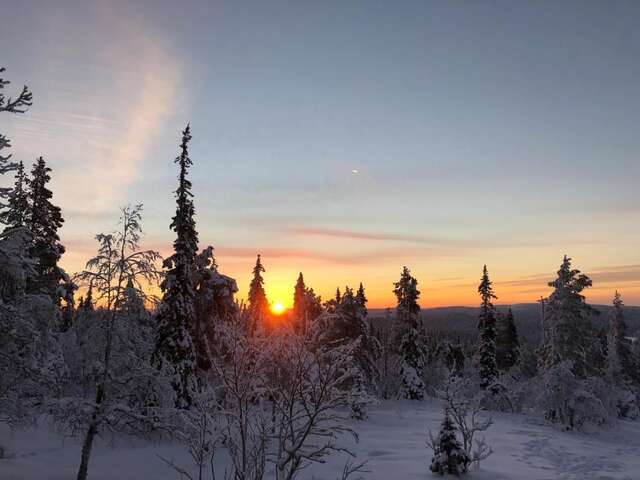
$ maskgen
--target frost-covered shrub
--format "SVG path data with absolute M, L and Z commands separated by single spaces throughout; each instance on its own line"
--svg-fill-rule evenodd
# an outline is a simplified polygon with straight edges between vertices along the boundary
M 13 305 L 0 305 L 0 420 L 12 423 L 20 422 L 35 414 L 35 409 L 40 409 L 46 398 L 58 394 L 60 387 L 66 382 L 67 373 L 58 339 L 52 328 L 58 313 L 57 309 L 48 297 L 41 295 L 27 295 L 22 297 L 21 301 Z
M 7 303 L 17 301 L 23 296 L 26 289 L 27 280 L 35 274 L 34 264 L 33 260 L 29 258 L 28 249 L 32 239 L 31 233 L 25 228 L 16 228 L 0 234 L 0 302 Z
M 437 392 L 442 390 L 445 386 L 451 374 L 451 371 L 439 361 L 427 366 L 424 371 L 422 377 L 425 388 L 425 393 L 430 396 L 436 396 Z
M 509 371 L 515 376 L 522 379 L 527 379 L 534 378 L 538 373 L 538 356 L 535 347 L 528 343 L 523 343 L 519 349 L 519 362 Z
M 616 405 L 617 407 L 617 414 L 619 418 L 637 419 L 640 415 L 640 408 L 638 404 L 638 398 L 636 393 L 627 389 L 620 389 L 618 392 L 618 396 Z
M 569 360 L 557 364 L 549 369 L 543 378 L 543 386 L 539 401 L 546 419 L 556 423 L 564 425 L 569 429 L 580 428 L 586 424 L 602 425 L 611 419 L 615 414 L 616 406 L 614 390 L 601 379 L 597 378 L 578 379 L 572 371 L 572 364 Z

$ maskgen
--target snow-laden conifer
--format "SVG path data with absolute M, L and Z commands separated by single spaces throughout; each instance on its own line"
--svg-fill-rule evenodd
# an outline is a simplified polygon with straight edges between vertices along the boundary
M 615 383 L 623 383 L 631 378 L 633 366 L 630 343 L 627 337 L 627 327 L 624 315 L 624 304 L 620 293 L 616 291 L 612 302 L 614 308 L 609 319 L 609 331 L 607 337 L 607 375 L 610 380 Z
M 544 325 L 544 343 L 542 353 L 542 362 L 544 370 L 549 370 L 555 365 L 562 362 L 571 362 L 573 373 L 579 377 L 585 377 L 594 365 L 589 365 L 588 353 L 591 349 L 593 335 L 590 317 L 596 312 L 591 306 L 586 303 L 583 291 L 593 285 L 590 278 L 571 266 L 571 259 L 565 255 L 556 279 L 548 284 L 554 289 L 545 304 Z
M 490 387 L 494 382 L 498 374 L 496 362 L 496 310 L 491 300 L 497 298 L 493 292 L 492 283 L 489 278 L 486 264 L 483 269 L 483 274 L 478 289 L 481 299 L 478 327 L 480 331 L 479 347 L 477 357 L 481 388 L 486 389 Z
M 14 187 L 8 194 L 7 202 L 8 202 L 6 210 L 0 212 L 0 222 L 6 225 L 5 230 L 22 227 L 26 226 L 27 217 L 29 206 L 27 189 L 28 179 L 25 173 L 23 161 L 18 163 L 15 175 Z
M 420 308 L 417 302 L 420 292 L 417 288 L 417 280 L 411 276 L 409 269 L 405 266 L 403 270 L 399 281 L 394 284 L 394 292 L 397 298 L 397 318 L 400 337 L 399 351 L 402 358 L 401 374 L 403 385 L 403 396 L 408 399 L 419 400 L 424 399 L 424 383 L 422 377 L 424 370 L 424 357 L 425 349 L 423 340 L 420 333 L 420 326 L 419 322 Z
M 28 288 L 31 293 L 45 293 L 56 302 L 58 298 L 58 287 L 65 275 L 58 263 L 65 250 L 64 246 L 60 243 L 58 232 L 64 221 L 60 208 L 52 203 L 53 194 L 47 186 L 51 179 L 50 174 L 51 170 L 47 165 L 43 157 L 39 157 L 33 166 L 28 186 L 28 195 L 29 207 L 26 221 L 26 225 L 33 238 L 29 253 L 34 260 L 37 274 L 30 283 Z
M 268 313 L 268 302 L 264 286 L 264 279 L 262 275 L 265 271 L 259 254 L 252 272 L 253 276 L 250 284 L 248 298 L 248 307 L 250 319 L 249 332 L 252 335 L 265 328 L 265 323 Z
M 156 345 L 152 363 L 159 368 L 166 366 L 174 371 L 172 384 L 176 397 L 176 406 L 180 408 L 188 408 L 191 402 L 192 393 L 195 387 L 196 361 L 196 353 L 192 333 L 192 329 L 195 323 L 195 295 L 194 278 L 198 239 L 194 217 L 195 212 L 191 192 L 191 182 L 187 179 L 188 171 L 192 164 L 188 152 L 188 145 L 191 139 L 190 125 L 182 133 L 182 141 L 180 147 L 180 154 L 175 160 L 179 167 L 178 187 L 175 193 L 177 206 L 170 228 L 177 234 L 174 243 L 174 253 L 163 262 L 166 271 L 165 278 L 161 284 L 163 296 L 156 315 L 157 326 Z
M 436 438 L 431 438 L 428 443 L 430 444 L 433 450 L 433 455 L 430 466 L 430 471 L 436 474 L 442 475 L 447 474 L 459 476 L 467 472 L 470 461 L 470 459 L 456 435 L 456 428 L 450 416 L 448 407 L 444 409 L 444 416 L 440 431 Z
M 508 370 L 517 364 L 519 360 L 520 350 L 520 344 L 514 316 L 510 307 L 507 314 L 499 316 L 497 322 L 497 340 L 496 359 L 497 367 L 501 370 Z

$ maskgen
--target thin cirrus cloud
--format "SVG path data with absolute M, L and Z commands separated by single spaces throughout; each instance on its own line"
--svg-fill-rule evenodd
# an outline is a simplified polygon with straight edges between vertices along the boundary
M 412 243 L 430 245 L 436 247 L 459 247 L 471 249 L 475 247 L 490 248 L 519 247 L 525 248 L 532 247 L 555 246 L 555 242 L 545 240 L 529 239 L 525 240 L 515 239 L 506 240 L 496 239 L 480 239 L 474 236 L 469 238 L 437 237 L 379 232 L 368 232 L 328 228 L 308 227 L 290 227 L 288 231 L 296 235 L 321 237 L 350 240 L 362 240 Z M 590 245 L 597 244 L 597 241 L 580 239 L 567 242 L 573 245 Z
M 395 248 L 386 248 L 371 250 L 363 250 L 357 253 L 349 252 L 341 253 L 312 248 L 291 248 L 283 247 L 279 248 L 269 247 L 265 248 L 243 247 L 227 247 L 223 245 L 215 249 L 220 259 L 228 258 L 253 259 L 259 253 L 266 259 L 292 259 L 322 263 L 328 263 L 340 265 L 364 265 L 386 260 L 406 258 L 419 255 L 423 257 L 427 256 L 436 257 L 440 256 L 440 252 L 429 249 L 409 249 L 399 250 Z
M 308 236 L 317 236 L 339 238 L 360 240 L 394 241 L 416 243 L 427 243 L 431 244 L 438 243 L 442 243 L 442 240 L 424 237 L 408 235 L 387 233 L 363 232 L 335 229 L 304 227 L 296 227 L 289 230 L 293 233 Z
M 17 154 L 26 159 L 43 154 L 53 168 L 56 196 L 65 210 L 100 210 L 107 205 L 125 203 L 131 185 L 139 179 L 152 148 L 161 140 L 166 122 L 182 100 L 180 64 L 162 36 L 136 15 L 118 15 L 113 5 L 103 2 L 82 4 L 76 13 L 62 15 L 59 10 L 45 6 L 39 13 L 40 36 L 34 42 L 33 69 L 39 74 L 29 83 L 34 94 L 34 105 L 27 114 L 12 118 L 8 129 Z

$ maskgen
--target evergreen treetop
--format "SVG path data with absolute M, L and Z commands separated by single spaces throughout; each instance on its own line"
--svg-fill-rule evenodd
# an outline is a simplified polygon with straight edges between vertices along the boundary
M 590 316 L 598 312 L 586 303 L 583 291 L 593 285 L 590 278 L 571 266 L 571 259 L 565 255 L 555 280 L 548 284 L 554 288 L 545 305 L 544 325 L 545 335 L 545 344 L 543 348 L 543 365 L 547 370 L 560 362 L 569 361 L 573 362 L 573 373 L 582 378 L 591 367 L 587 354 L 590 350 L 593 335 Z
M 513 313 L 510 307 L 506 315 L 501 315 L 498 320 L 497 331 L 497 341 L 496 362 L 499 369 L 503 370 L 507 370 L 515 365 L 519 360 L 519 351 L 520 343 Z
M 448 474 L 458 476 L 466 472 L 471 461 L 469 457 L 456 435 L 456 428 L 450 416 L 448 408 L 446 407 L 440 431 L 438 435 L 435 439 L 431 438 L 430 444 L 434 452 L 430 467 L 431 472 L 441 475 Z
M 34 293 L 46 293 L 53 299 L 57 301 L 57 290 L 59 283 L 64 277 L 64 272 L 56 265 L 65 251 L 58 235 L 58 230 L 64 222 L 60 208 L 51 202 L 53 194 L 47 185 L 51 179 L 50 175 L 51 169 L 47 166 L 43 157 L 39 157 L 33 167 L 29 183 L 28 195 L 29 207 L 26 220 L 26 224 L 32 236 L 32 245 L 29 253 L 36 263 L 36 269 L 38 274 L 31 283 L 29 290 Z
M 481 298 L 481 307 L 479 318 L 478 327 L 481 331 L 487 321 L 495 324 L 495 317 L 496 313 L 492 300 L 497 298 L 493 291 L 492 283 L 489 278 L 488 270 L 486 265 L 484 265 L 482 278 L 478 288 L 478 292 Z
M 481 305 L 478 325 L 480 330 L 480 343 L 478 351 L 478 364 L 481 388 L 485 389 L 491 386 L 498 375 L 498 371 L 496 359 L 496 313 L 495 308 L 491 300 L 497 298 L 493 291 L 486 264 L 484 265 L 482 278 L 478 288 L 478 292 L 481 297 Z
M 394 289 L 393 291 L 397 298 L 397 312 L 398 318 L 401 322 L 412 321 L 416 321 L 420 312 L 420 307 L 417 302 L 421 292 L 417 288 L 417 280 L 411 276 L 409 268 L 404 265 L 400 280 L 394 284 Z
M 27 185 L 28 179 L 25 173 L 23 161 L 19 162 L 16 170 L 14 187 L 8 195 L 8 205 L 5 211 L 0 212 L 0 222 L 5 224 L 7 229 L 22 227 L 26 225 L 29 208 Z
M 187 177 L 189 168 L 192 164 L 188 154 L 188 144 L 191 139 L 190 125 L 182 133 L 181 152 L 174 162 L 179 165 L 179 184 L 175 194 L 177 207 L 170 227 L 177 235 L 174 245 L 174 254 L 165 260 L 166 275 L 161 284 L 163 296 L 157 315 L 158 326 L 155 349 L 152 361 L 159 368 L 167 367 L 172 370 L 172 385 L 176 395 L 175 400 L 177 408 L 187 408 L 191 405 L 193 392 L 195 387 L 196 353 L 192 335 L 196 324 L 194 278 L 196 270 L 196 258 L 198 241 L 194 218 L 195 211 L 192 199 L 191 184 Z
M 304 334 L 306 331 L 306 324 L 308 320 L 306 317 L 306 288 L 302 272 L 300 272 L 294 288 L 293 311 L 294 328 L 298 334 Z
M 355 297 L 362 310 L 365 317 L 368 316 L 368 311 L 366 307 L 366 304 L 368 300 L 366 297 L 364 288 L 362 282 L 360 282 L 359 287 L 358 289 Z
M 259 328 L 266 317 L 268 310 L 268 303 L 264 286 L 264 280 L 261 274 L 265 272 L 265 269 L 261 261 L 261 257 L 258 253 L 256 263 L 252 271 L 253 275 L 250 285 L 248 297 L 249 309 L 251 320 L 251 333 L 254 333 Z

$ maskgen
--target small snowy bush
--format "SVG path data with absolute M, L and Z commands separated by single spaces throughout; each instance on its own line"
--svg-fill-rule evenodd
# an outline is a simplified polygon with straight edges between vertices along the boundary
M 449 414 L 449 409 L 445 408 L 444 418 L 438 436 L 434 439 L 429 431 L 430 439 L 426 442 L 433 450 L 434 455 L 431 462 L 430 468 L 431 472 L 441 475 L 448 474 L 460 475 L 466 473 L 470 462 L 469 456 L 456 436 L 456 428 Z

